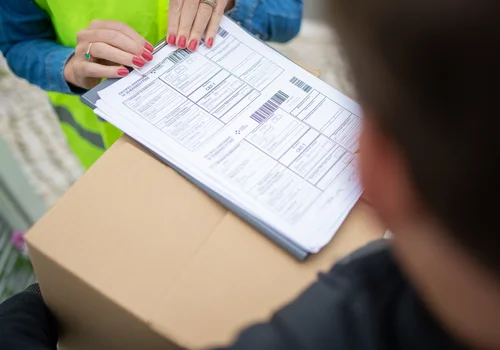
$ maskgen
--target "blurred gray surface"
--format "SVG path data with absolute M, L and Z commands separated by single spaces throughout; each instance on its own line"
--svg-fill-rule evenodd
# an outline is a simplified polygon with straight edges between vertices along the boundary
M 328 1 L 329 0 L 304 0 L 305 4 L 305 17 L 309 19 L 312 19 L 327 20 L 327 13 L 326 9 Z
M 30 284 L 34 283 L 36 281 L 30 261 L 10 243 L 10 239 L 13 228 L 10 226 L 8 221 L 0 214 L 0 302 L 17 293 L 25 289 Z
M 25 231 L 43 215 L 48 207 L 55 202 L 78 177 L 81 173 L 80 167 L 69 150 L 57 119 L 44 92 L 13 75 L 8 68 L 5 60 L 0 52 L 0 301 L 22 290 L 35 280 L 31 265 L 24 252 L 19 251 L 11 243 L 11 238 L 14 231 Z

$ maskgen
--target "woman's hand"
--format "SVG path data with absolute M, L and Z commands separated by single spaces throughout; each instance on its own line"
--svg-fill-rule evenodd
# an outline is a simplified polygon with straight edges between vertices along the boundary
M 209 0 L 208 3 L 201 0 L 170 0 L 169 13 L 169 21 L 167 36 L 167 41 L 169 45 L 176 45 L 180 48 L 187 48 L 191 51 L 195 51 L 199 45 L 202 36 L 206 31 L 205 38 L 205 43 L 208 47 L 212 47 L 224 12 L 233 8 L 235 4 L 235 0 Z M 216 3 L 215 7 L 211 6 L 209 2 Z
M 90 89 L 96 86 L 100 82 L 102 78 L 116 78 L 126 76 L 129 72 L 124 66 L 141 68 L 148 61 L 152 60 L 153 46 L 149 43 L 131 27 L 123 23 L 114 21 L 99 21 L 95 20 L 87 28 L 79 32 L 77 36 L 77 46 L 74 54 L 67 63 L 64 70 L 64 76 L 67 82 L 84 89 Z M 91 55 L 88 59 L 85 54 L 88 52 Z

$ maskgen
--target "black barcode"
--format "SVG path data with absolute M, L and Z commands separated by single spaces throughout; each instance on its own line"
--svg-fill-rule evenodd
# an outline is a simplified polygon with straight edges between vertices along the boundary
M 177 64 L 181 62 L 187 57 L 190 55 L 190 51 L 183 49 L 184 50 L 180 50 L 176 51 L 169 56 L 168 59 L 175 64 Z
M 287 94 L 280 90 L 269 100 L 256 111 L 252 114 L 251 118 L 259 123 L 263 123 L 273 115 L 278 109 L 289 97 Z
M 307 93 L 309 93 L 312 89 L 312 87 L 303 81 L 296 77 L 294 77 L 289 81 L 293 84 L 301 89 Z
M 229 34 L 226 30 L 221 27 L 219 27 L 218 32 L 218 33 L 222 38 L 226 38 Z

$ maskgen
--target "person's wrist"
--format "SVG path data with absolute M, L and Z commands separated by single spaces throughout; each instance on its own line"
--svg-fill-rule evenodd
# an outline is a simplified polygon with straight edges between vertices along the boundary
M 74 76 L 72 67 L 75 56 L 74 55 L 70 57 L 65 66 L 63 72 L 64 78 L 69 85 L 77 86 L 76 81 Z
M 88 90 L 80 86 L 76 83 L 76 78 L 74 75 L 74 71 L 72 66 L 73 62 L 73 57 L 75 56 L 72 56 L 67 62 L 65 66 L 63 74 L 64 74 L 64 78 L 66 82 L 71 93 L 78 94 L 80 94 L 79 95 L 84 93 Z

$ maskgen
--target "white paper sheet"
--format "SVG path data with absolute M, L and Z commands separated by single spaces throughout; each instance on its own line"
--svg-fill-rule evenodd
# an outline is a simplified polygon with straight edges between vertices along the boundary
M 167 160 L 262 221 L 271 226 L 307 251 L 315 253 L 329 242 L 361 195 L 356 159 L 357 141 L 361 126 L 360 108 L 356 103 L 248 34 L 229 19 L 224 18 L 213 50 L 203 45 L 194 53 L 167 46 L 155 54 L 154 60 L 142 69 L 141 74 L 134 72 L 99 93 L 96 113 Z

